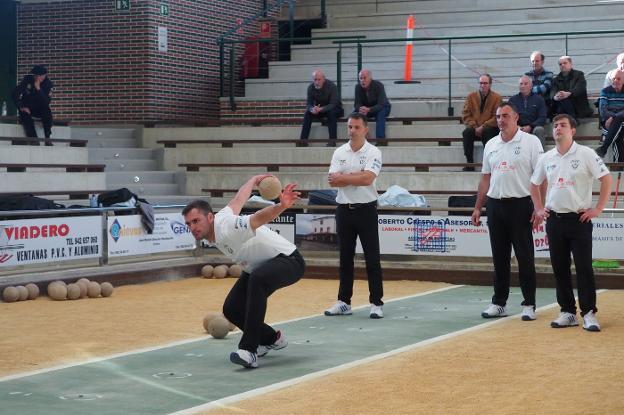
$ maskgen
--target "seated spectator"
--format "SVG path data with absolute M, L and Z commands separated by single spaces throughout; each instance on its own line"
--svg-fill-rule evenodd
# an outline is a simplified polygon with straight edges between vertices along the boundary
M 464 154 L 468 163 L 474 163 L 474 141 L 479 140 L 485 145 L 487 141 L 499 133 L 496 118 L 496 111 L 502 100 L 501 96 L 495 92 L 491 90 L 492 78 L 489 74 L 484 74 L 479 77 L 479 90 L 471 92 L 467 97 L 464 104 L 462 114 L 462 122 L 466 127 L 462 133 Z M 462 171 L 474 171 L 474 167 L 466 166 Z
M 34 121 L 33 117 L 41 118 L 46 139 L 51 138 L 51 130 L 53 122 L 53 117 L 50 106 L 52 92 L 54 85 L 47 75 L 47 67 L 40 65 L 36 65 L 32 69 L 30 74 L 24 76 L 22 80 L 15 88 L 12 93 L 12 98 L 19 112 L 19 118 L 24 130 L 26 137 L 37 137 Z M 44 145 L 53 146 L 52 141 L 46 140 Z
M 605 87 L 601 92 L 599 102 L 599 113 L 604 139 L 600 146 L 596 149 L 596 153 L 603 158 L 611 145 L 615 142 L 614 151 L 614 159 L 621 163 L 624 159 L 624 151 L 622 151 L 624 136 L 623 126 L 624 118 L 624 92 L 623 88 L 624 78 L 624 71 L 620 70 L 616 70 L 611 80 L 612 86 Z
M 337 122 L 339 117 L 343 116 L 344 112 L 341 103 L 339 99 L 336 85 L 331 81 L 326 79 L 324 73 L 320 70 L 313 71 L 313 81 L 308 87 L 307 92 L 306 113 L 305 111 L 300 138 L 302 140 L 307 140 L 309 137 L 312 121 L 327 118 L 327 122 L 330 141 L 327 146 L 335 146 L 335 141 L 337 138 Z
M 619 54 L 616 58 L 616 68 L 611 70 L 606 74 L 603 86 L 603 88 L 605 88 L 612 85 L 611 80 L 612 80 L 616 70 L 624 70 L 624 52 Z
M 593 112 L 589 105 L 587 94 L 586 81 L 583 72 L 573 69 L 572 60 L 570 56 L 563 56 L 559 58 L 560 73 L 553 79 L 552 95 L 553 94 L 553 115 L 564 114 L 568 114 L 575 118 L 586 117 L 590 116 Z
M 383 83 L 379 81 L 373 80 L 371 71 L 366 69 L 362 69 L 359 74 L 359 83 L 355 85 L 354 104 L 354 109 L 353 113 L 359 113 L 365 116 L 369 119 L 374 119 L 376 124 L 376 139 L 386 139 L 386 119 L 390 113 L 391 109 L 391 105 L 387 97 Z
M 520 129 L 525 132 L 530 133 L 538 137 L 544 147 L 544 139 L 545 131 L 544 126 L 546 122 L 547 114 L 546 106 L 543 98 L 534 92 L 531 79 L 525 75 L 519 79 L 519 93 L 511 97 L 509 101 L 517 110 L 519 117 L 518 124 Z
M 539 95 L 544 99 L 547 110 L 547 116 L 551 107 L 551 99 L 550 97 L 554 73 L 546 70 L 545 70 L 543 66 L 545 58 L 542 52 L 538 51 L 534 51 L 531 55 L 530 58 L 532 70 L 524 74 L 532 79 L 532 93 Z

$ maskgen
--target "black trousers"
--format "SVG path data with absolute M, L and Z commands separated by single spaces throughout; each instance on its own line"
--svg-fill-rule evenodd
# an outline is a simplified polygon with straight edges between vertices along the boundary
M 300 137 L 300 139 L 308 139 L 309 137 L 312 122 L 315 120 L 320 121 L 324 118 L 328 119 L 327 120 L 327 125 L 330 139 L 337 139 L 337 124 L 338 118 L 344 115 L 344 110 L 341 108 L 334 108 L 334 109 L 321 114 L 315 115 L 307 111 L 305 112 Z
M 576 118 L 576 112 L 573 105 L 572 98 L 568 96 L 568 98 L 558 101 L 553 101 L 553 116 L 561 114 L 567 114 L 575 118 Z
M 582 224 L 579 219 L 580 215 L 575 213 L 559 214 L 551 213 L 546 223 L 546 232 L 548 237 L 551 262 L 556 282 L 556 296 L 562 312 L 576 313 L 576 302 L 572 286 L 571 268 L 571 253 L 574 259 L 577 281 L 579 304 L 582 316 L 590 311 L 597 312 L 596 303 L 596 290 L 594 274 L 592 266 L 592 235 L 593 225 L 591 221 Z
M 617 145 L 614 148 L 614 152 L 618 162 L 624 161 L 624 155 L 622 151 L 620 151 L 622 146 L 621 145 L 624 140 L 624 116 L 617 116 L 619 117 L 614 117 L 610 126 L 606 131 L 605 138 L 604 142 L 598 147 L 604 150 L 605 153 L 615 140 Z
M 35 137 L 36 139 L 37 135 L 34 122 L 33 117 L 41 118 L 43 126 L 45 138 L 50 138 L 53 119 L 51 109 L 48 107 L 44 107 L 42 108 L 30 108 L 31 114 L 21 111 L 19 113 L 19 118 L 24 130 L 26 137 Z
M 512 246 L 518 262 L 520 287 L 524 298 L 522 305 L 530 305 L 535 306 L 536 284 L 534 253 L 531 218 L 533 211 L 533 205 L 529 196 L 522 198 L 500 199 L 487 198 L 487 218 L 495 273 L 494 280 L 494 294 L 492 298 L 492 303 L 501 306 L 505 306 L 508 300 L 510 285 L 510 260 Z
M 496 136 L 499 132 L 498 127 L 485 127 L 481 137 L 477 137 L 475 133 L 475 129 L 471 127 L 466 127 L 462 133 L 464 154 L 468 163 L 474 163 L 474 142 L 478 140 L 482 142 L 484 146 L 492 137 Z
M 350 305 L 353 292 L 354 270 L 354 261 L 356 242 L 358 235 L 362 246 L 365 259 L 369 290 L 369 302 L 376 305 L 383 305 L 383 292 L 382 273 L 380 261 L 380 250 L 378 230 L 378 222 L 377 201 L 365 204 L 351 205 L 340 204 L 336 210 L 336 223 L 340 254 L 339 275 L 340 279 L 338 299 Z
M 267 261 L 255 269 L 251 274 L 243 272 L 228 294 L 224 303 L 223 312 L 227 319 L 242 330 L 243 334 L 239 343 L 239 348 L 255 353 L 259 344 L 266 345 L 272 344 L 276 340 L 277 334 L 272 327 L 264 323 L 268 297 L 278 289 L 294 284 L 304 275 L 305 261 L 299 252 L 296 250 L 289 256 L 281 254 Z

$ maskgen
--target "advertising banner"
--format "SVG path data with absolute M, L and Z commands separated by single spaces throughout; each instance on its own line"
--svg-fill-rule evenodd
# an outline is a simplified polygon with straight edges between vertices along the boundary
M 31 264 L 66 261 L 78 259 L 99 258 L 102 254 L 101 227 L 101 216 L 90 216 L 88 217 L 67 217 L 28 219 L 9 221 L 0 221 L 0 267 L 4 267 Z
M 191 250 L 195 248 L 195 240 L 186 225 L 181 213 L 165 213 L 161 214 L 155 214 L 153 234 L 148 234 L 141 222 L 141 215 L 117 216 L 109 217 L 107 233 L 108 237 L 108 257 L 114 257 L 186 250 Z
M 491 251 L 486 216 L 481 217 L 481 226 L 473 226 L 469 216 L 421 216 L 379 215 L 378 222 L 381 254 L 458 256 L 479 257 L 491 257 Z M 298 214 L 296 220 L 296 245 L 303 249 L 327 251 L 334 251 L 338 249 L 335 219 L 334 214 Z M 620 248 L 624 239 L 624 218 L 601 218 L 593 219 L 593 258 L 624 259 L 624 250 Z M 549 258 L 549 247 L 544 223 L 533 232 L 534 239 L 535 257 Z M 363 253 L 358 239 L 356 252 Z

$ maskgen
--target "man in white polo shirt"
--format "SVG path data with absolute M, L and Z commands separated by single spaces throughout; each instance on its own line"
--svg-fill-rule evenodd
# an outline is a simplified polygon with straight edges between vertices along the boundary
M 239 190 L 229 204 L 215 215 L 209 203 L 202 200 L 196 200 L 189 203 L 182 212 L 186 223 L 197 240 L 206 239 L 213 244 L 224 254 L 242 266 L 243 272 L 228 294 L 223 306 L 223 312 L 226 318 L 243 331 L 238 350 L 230 354 L 230 361 L 251 369 L 258 366 L 257 358 L 265 355 L 270 351 L 284 348 L 288 344 L 281 332 L 275 330 L 264 322 L 268 297 L 278 289 L 295 283 L 303 276 L 305 265 L 304 260 L 294 245 L 265 225 L 270 222 L 295 203 L 299 198 L 300 193 L 295 190 L 296 184 L 287 184 L 279 197 L 280 202 L 262 209 L 251 215 L 240 215 L 241 210 L 253 190 L 269 174 L 252 176 Z
M 375 181 L 381 170 L 382 164 L 381 151 L 366 140 L 368 129 L 366 117 L 358 113 L 350 114 L 347 125 L 350 141 L 336 149 L 333 155 L 329 171 L 328 181 L 331 187 L 338 187 L 336 217 L 336 223 L 340 252 L 338 302 L 325 311 L 325 315 L 330 316 L 352 314 L 350 303 L 353 291 L 354 267 L 354 257 L 357 237 L 359 236 L 364 253 L 369 286 L 370 318 L 378 319 L 383 317 L 383 290 L 378 231 L 377 194 Z
M 574 259 L 578 289 L 579 305 L 583 319 L 583 328 L 589 331 L 601 331 L 596 316 L 596 290 L 592 262 L 592 218 L 599 216 L 607 203 L 611 190 L 612 176 L 600 157 L 590 148 L 577 144 L 573 138 L 576 131 L 576 123 L 573 117 L 563 113 L 553 119 L 553 136 L 557 147 L 544 154 L 537 166 L 531 179 L 531 193 L 536 213 L 536 225 L 545 219 L 552 267 L 556 281 L 556 293 L 561 313 L 550 325 L 554 328 L 578 326 L 576 315 L 576 303 L 572 287 L 570 254 Z M 595 178 L 600 181 L 600 195 L 595 207 L 592 207 L 592 185 Z M 538 188 L 546 180 L 548 184 L 545 207 L 542 202 Z
M 502 103 L 496 111 L 496 120 L 501 133 L 485 144 L 482 168 L 482 177 L 478 187 L 477 200 L 472 215 L 472 225 L 480 226 L 481 210 L 487 199 L 486 212 L 495 274 L 494 279 L 494 293 L 491 304 L 480 314 L 485 318 L 503 317 L 507 315 L 507 303 L 510 287 L 510 260 L 512 246 L 518 262 L 520 287 L 524 298 L 522 304 L 522 320 L 527 321 L 535 320 L 535 303 L 536 283 L 532 229 L 532 223 L 534 210 L 530 195 L 530 179 L 539 157 L 544 152 L 538 137 L 518 129 L 518 114 L 512 104 Z

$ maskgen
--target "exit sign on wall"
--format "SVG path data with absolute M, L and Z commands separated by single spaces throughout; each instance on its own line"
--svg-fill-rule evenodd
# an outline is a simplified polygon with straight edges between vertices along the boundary
M 115 6 L 115 10 L 118 11 L 123 11 L 130 10 L 130 0 L 114 0 Z

